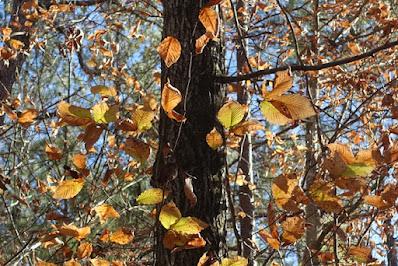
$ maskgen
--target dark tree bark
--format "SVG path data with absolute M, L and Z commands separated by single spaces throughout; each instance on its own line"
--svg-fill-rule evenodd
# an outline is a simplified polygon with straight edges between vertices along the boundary
M 183 216 L 194 216 L 211 225 L 201 233 L 207 243 L 205 248 L 181 251 L 171 254 L 171 252 L 163 247 L 162 241 L 165 231 L 159 224 L 157 227 L 155 236 L 156 240 L 155 265 L 196 265 L 201 255 L 206 251 L 216 257 L 222 256 L 225 251 L 225 204 L 223 186 L 222 168 L 224 163 L 224 153 L 212 150 L 206 143 L 206 135 L 215 127 L 222 133 L 222 129 L 217 121 L 216 114 L 221 106 L 224 95 L 222 87 L 214 82 L 213 78 L 223 68 L 222 49 L 221 42 L 211 42 L 207 45 L 202 54 L 195 55 L 195 40 L 205 32 L 198 18 L 202 1 L 192 0 L 163 0 L 163 8 L 164 24 L 163 29 L 163 38 L 171 35 L 180 41 L 182 48 L 181 56 L 177 62 L 168 69 L 162 62 L 162 86 L 169 80 L 172 85 L 180 90 L 183 96 L 183 101 L 175 110 L 185 115 L 187 119 L 183 125 L 170 119 L 161 111 L 159 135 L 159 148 L 153 172 L 152 185 L 173 190 L 171 197 L 181 211 Z M 185 178 L 191 178 L 194 192 L 198 198 L 195 206 L 191 207 L 184 193 Z M 165 147 L 169 145 L 172 151 L 167 154 L 164 153 Z
M 12 90 L 12 87 L 16 80 L 19 72 L 25 59 L 25 55 L 23 53 L 19 53 L 16 57 L 10 59 L 8 63 L 0 58 L 0 103 L 8 98 Z M 24 32 L 25 34 L 16 35 L 16 36 L 11 38 L 21 41 L 24 45 L 24 49 L 29 47 L 29 38 L 28 29 L 24 27 L 26 19 L 21 8 L 25 0 L 13 0 L 13 6 L 12 13 L 9 24 L 13 32 Z M 0 118 L 0 126 L 2 123 L 2 118 Z

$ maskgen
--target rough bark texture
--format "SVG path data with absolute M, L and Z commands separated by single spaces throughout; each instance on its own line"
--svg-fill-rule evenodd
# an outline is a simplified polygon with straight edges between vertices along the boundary
M 25 56 L 23 53 L 19 53 L 14 59 L 9 60 L 8 64 L 0 58 L 0 102 L 6 100 L 12 91 L 12 87 L 16 80 L 25 58 Z M 21 7 L 25 1 L 23 0 L 14 0 L 11 18 L 9 24 L 13 32 L 25 32 L 25 34 L 17 35 L 13 38 L 18 40 L 24 43 L 25 47 L 29 47 L 29 33 L 28 35 L 27 30 L 23 25 L 26 20 L 21 9 Z M 0 126 L 3 120 L 0 117 Z
M 163 37 L 172 36 L 180 41 L 182 48 L 181 56 L 177 63 L 168 68 L 162 63 L 162 86 L 169 80 L 172 85 L 180 90 L 183 96 L 183 101 L 175 110 L 186 115 L 187 121 L 182 125 L 168 118 L 162 110 L 160 119 L 159 142 L 159 150 L 155 164 L 152 185 L 173 190 L 171 197 L 181 211 L 183 215 L 196 217 L 206 222 L 211 226 L 201 233 L 207 242 L 207 247 L 200 249 L 188 250 L 172 253 L 163 247 L 162 239 L 165 232 L 161 225 L 157 226 L 155 260 L 155 265 L 196 265 L 201 255 L 206 251 L 215 256 L 221 256 L 225 249 L 225 206 L 221 171 L 224 160 L 224 153 L 212 150 L 206 143 L 206 135 L 215 127 L 221 132 L 223 132 L 216 118 L 217 111 L 221 106 L 224 95 L 221 86 L 214 83 L 213 76 L 217 74 L 222 67 L 222 54 L 220 42 L 210 42 L 201 55 L 195 55 L 195 40 L 205 32 L 198 18 L 201 5 L 199 0 L 164 0 L 163 5 L 163 14 L 164 18 Z M 197 204 L 192 208 L 184 193 L 184 179 L 192 177 L 193 190 L 197 197 Z M 167 144 L 173 150 L 167 154 L 163 152 Z

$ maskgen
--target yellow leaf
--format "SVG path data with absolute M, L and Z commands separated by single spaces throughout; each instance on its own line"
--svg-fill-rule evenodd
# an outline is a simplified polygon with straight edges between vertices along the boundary
M 246 108 L 240 104 L 234 101 L 230 101 L 223 105 L 218 112 L 217 117 L 218 119 L 224 127 L 228 129 L 238 124 L 243 119 L 246 112 Z
M 223 144 L 223 139 L 221 135 L 217 130 L 216 128 L 213 128 L 210 133 L 209 132 L 206 136 L 206 141 L 209 146 L 213 149 L 215 150 Z
M 83 108 L 71 105 L 68 103 L 64 101 L 62 101 L 62 102 L 58 104 L 58 110 L 57 108 L 58 115 L 61 119 L 61 121 L 73 126 L 81 126 L 86 125 L 92 122 L 92 120 L 90 110 Z
M 58 184 L 54 190 L 53 197 L 55 199 L 61 200 L 62 199 L 70 199 L 76 196 L 82 189 L 84 184 L 84 180 L 82 179 L 74 179 L 72 180 L 68 180 L 62 181 Z
M 159 219 L 164 228 L 169 229 L 173 225 L 182 217 L 180 212 L 179 210 L 173 202 L 169 202 L 169 203 L 163 206 L 159 215 Z
M 37 110 L 35 109 L 28 109 L 24 111 L 18 116 L 18 123 L 22 126 L 26 128 L 27 127 L 34 122 L 38 115 L 39 114 Z
M 289 118 L 284 115 L 273 105 L 269 102 L 268 101 L 264 101 L 260 104 L 260 108 L 264 116 L 268 122 L 273 124 L 284 125 L 288 123 L 293 122 L 293 120 Z
M 119 105 L 114 105 L 110 107 L 109 107 L 107 103 L 103 102 L 100 103 L 95 105 L 94 105 L 91 110 L 92 117 L 95 122 L 101 124 L 101 123 L 105 123 L 116 122 L 118 115 L 119 109 Z
M 104 259 L 96 258 L 94 259 L 90 259 L 91 264 L 94 266 L 110 266 L 110 262 Z
M 22 49 L 25 45 L 24 43 L 18 40 L 14 39 L 10 39 L 9 42 L 10 47 L 14 49 L 14 50 L 18 50 Z
M 208 226 L 207 224 L 194 217 L 182 217 L 182 218 L 178 220 L 178 222 L 171 226 L 170 229 L 178 233 L 183 234 L 197 234 Z
M 81 266 L 81 264 L 73 259 L 70 259 L 72 260 L 67 261 L 62 265 L 64 266 Z
M 158 188 L 151 188 L 143 192 L 138 196 L 137 201 L 140 204 L 148 205 L 151 204 L 157 204 L 162 202 L 164 197 L 166 196 L 165 192 L 162 189 Z
M 115 218 L 119 218 L 120 216 L 119 214 L 111 205 L 107 204 L 103 204 L 94 208 L 95 211 L 99 217 L 101 225 L 102 224 L 104 224 L 108 219 Z
M 77 250 L 77 255 L 79 259 L 84 259 L 82 258 L 90 257 L 91 254 L 93 250 L 92 244 L 88 242 L 81 242 Z
M 136 109 L 134 112 L 133 117 L 133 121 L 140 131 L 144 131 L 149 129 L 152 127 L 152 123 L 151 123 L 155 116 L 155 113 L 152 111 L 147 111 L 141 108 L 142 109 Z
M 62 159 L 63 153 L 62 155 L 62 151 L 58 148 L 54 146 L 47 143 L 46 143 L 45 147 L 45 151 L 50 160 L 58 160 Z
M 279 96 L 286 92 L 292 87 L 293 83 L 293 79 L 288 70 L 284 71 L 282 71 L 277 73 L 275 78 L 273 90 L 271 92 L 265 93 L 264 97 L 269 100 L 272 100 L 274 96 Z
M 205 7 L 201 9 L 199 15 L 199 19 L 203 26 L 205 27 L 206 31 L 211 33 L 214 35 L 216 35 L 218 30 L 218 17 L 217 13 L 213 8 L 209 7 Z
M 221 264 L 221 266 L 247 266 L 248 264 L 248 260 L 246 258 L 238 256 L 237 256 L 230 258 L 226 258 L 222 259 Z
M 232 131 L 235 135 L 242 136 L 246 135 L 245 134 L 254 132 L 259 130 L 263 130 L 265 129 L 263 125 L 258 121 L 253 119 L 251 119 L 240 123 L 233 128 Z
M 117 96 L 117 92 L 115 88 L 114 87 L 110 87 L 112 88 L 102 85 L 98 85 L 91 88 L 91 92 L 95 94 L 99 94 L 103 97 L 113 97 Z
M 315 181 L 311 186 L 309 189 L 309 195 L 315 203 L 317 205 L 324 210 L 328 212 L 332 212 L 336 213 L 340 212 L 343 207 L 343 205 L 341 199 L 335 195 L 334 191 L 334 187 L 330 184 L 322 181 Z
M 118 229 L 110 235 L 109 240 L 114 243 L 122 245 L 125 245 L 131 242 L 134 238 L 134 234 L 130 231 L 126 229 L 122 228 L 120 228 Z
M 164 61 L 167 67 L 169 67 L 178 61 L 179 58 L 181 54 L 181 45 L 179 41 L 175 38 L 171 36 L 168 36 L 161 42 L 157 49 L 157 50 L 160 55 L 160 56 Z
M 124 150 L 129 155 L 134 157 L 141 162 L 145 162 L 148 158 L 150 154 L 150 146 L 144 142 L 140 140 L 131 137 L 127 139 L 125 143 L 120 146 L 120 149 Z
M 72 224 L 67 224 L 69 225 L 62 225 L 58 227 L 57 228 L 59 232 L 60 235 L 73 237 L 77 239 L 77 240 L 81 240 L 85 238 L 91 233 L 91 229 L 89 226 L 85 227 L 79 228 Z

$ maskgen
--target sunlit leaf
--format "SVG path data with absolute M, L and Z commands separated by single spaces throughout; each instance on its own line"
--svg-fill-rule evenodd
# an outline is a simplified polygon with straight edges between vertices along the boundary
M 291 217 L 285 218 L 287 219 L 281 223 L 283 231 L 281 238 L 287 244 L 293 244 L 303 236 L 305 232 L 305 224 L 304 219 L 298 216 L 293 216 L 295 217 Z
M 83 126 L 88 124 L 92 122 L 92 120 L 90 110 L 76 106 L 70 104 L 64 101 L 61 101 L 58 105 L 58 110 L 57 108 L 58 115 L 61 119 L 61 121 L 73 126 Z
M 263 240 L 264 239 L 273 249 L 278 250 L 279 250 L 280 246 L 280 240 L 271 235 L 271 233 L 264 229 L 263 229 L 259 231 L 259 234 Z
M 217 13 L 213 8 L 209 7 L 205 7 L 201 9 L 199 15 L 199 19 L 203 26 L 205 27 L 206 31 L 216 35 L 218 30 L 218 17 Z
M 93 106 L 91 110 L 92 117 L 95 122 L 101 124 L 105 124 L 117 121 L 119 109 L 119 105 L 115 105 L 109 106 L 106 102 L 102 102 Z
M 134 235 L 131 231 L 124 228 L 119 228 L 114 232 L 110 234 L 109 240 L 114 243 L 121 245 L 126 245 L 130 243 L 134 239 Z
M 265 128 L 259 121 L 252 119 L 245 121 L 240 123 L 233 128 L 232 131 L 235 135 L 243 136 L 244 134 L 255 132 L 259 130 L 264 130 Z
M 85 169 L 86 167 L 86 155 L 82 154 L 74 154 L 72 158 L 72 161 L 74 165 L 75 165 L 77 169 Z
M 183 234 L 196 234 L 200 232 L 208 226 L 207 224 L 194 217 L 182 217 L 182 218 L 178 220 L 179 221 L 170 227 L 170 228 L 178 233 Z
M 156 204 L 161 203 L 166 195 L 164 191 L 162 189 L 158 188 L 150 188 L 140 194 L 137 199 L 137 202 L 140 204 L 148 205 L 149 204 Z
M 79 240 L 86 238 L 91 232 L 91 228 L 88 226 L 80 228 L 72 224 L 67 224 L 69 225 L 62 225 L 58 227 L 57 228 L 59 232 L 60 235 L 73 237 Z
M 223 145 L 223 139 L 221 135 L 217 130 L 218 129 L 214 128 L 206 135 L 206 141 L 209 146 L 214 150 Z
M 91 264 L 94 266 L 110 266 L 110 262 L 104 259 L 98 258 L 94 258 L 96 259 L 90 259 Z
M 91 92 L 97 94 L 101 95 L 103 97 L 113 97 L 117 96 L 117 92 L 115 88 L 113 87 L 109 87 L 102 85 L 98 85 L 91 88 Z
M 371 248 L 366 247 L 352 246 L 348 248 L 348 253 L 347 255 L 354 258 L 357 262 L 364 263 L 370 262 L 372 261 L 371 250 L 372 252 Z
M 177 62 L 180 57 L 181 53 L 181 45 L 179 41 L 175 38 L 171 36 L 168 36 L 161 42 L 157 49 L 158 52 L 160 56 L 164 61 L 167 67 L 169 67 L 175 63 Z
M 133 120 L 135 124 L 140 131 L 144 131 L 150 129 L 152 126 L 152 122 L 155 116 L 155 113 L 152 111 L 147 111 L 141 108 L 142 109 L 136 109 L 134 112 L 133 116 Z
M 179 90 L 171 85 L 169 81 L 164 85 L 162 92 L 161 101 L 161 105 L 164 110 L 168 116 L 170 118 L 178 121 L 181 122 L 181 120 L 185 119 L 182 115 L 178 114 L 174 109 L 182 100 L 182 96 Z M 181 116 L 183 117 L 178 117 Z
M 159 220 L 163 226 L 164 228 L 169 229 L 173 225 L 182 217 L 180 212 L 176 205 L 172 202 L 169 202 L 169 203 L 163 206 L 159 215 Z
M 236 125 L 240 122 L 242 121 L 246 112 L 246 108 L 240 104 L 234 101 L 230 101 L 223 105 L 218 112 L 217 117 L 220 122 L 224 127 L 228 129 Z
M 92 244 L 88 242 L 81 242 L 77 250 L 77 254 L 78 258 L 82 259 L 85 258 L 90 257 L 91 254 L 93 250 Z
M 111 205 L 107 204 L 102 204 L 98 206 L 94 208 L 94 209 L 96 213 L 99 217 L 100 221 L 101 224 L 105 223 L 108 219 L 117 218 L 121 217 L 120 216 L 119 214 Z
M 25 127 L 25 128 L 30 126 L 35 120 L 37 117 L 39 113 L 36 109 L 26 109 L 28 110 L 24 110 L 19 116 L 18 114 L 18 118 L 17 122 L 22 125 L 21 126 Z
M 82 179 L 71 179 L 73 180 L 68 180 L 62 181 L 56 186 L 54 190 L 53 197 L 55 199 L 61 200 L 62 199 L 70 199 L 76 196 L 82 189 L 84 184 L 84 180 Z
M 227 258 L 223 258 L 221 262 L 221 266 L 247 266 L 248 264 L 248 260 L 246 258 L 238 256 L 234 256 L 236 257 Z
M 64 266 L 81 266 L 81 264 L 73 259 L 70 259 L 72 260 L 67 261 L 62 265 Z
M 274 96 L 279 96 L 286 92 L 292 87 L 293 83 L 293 79 L 291 75 L 290 74 L 289 70 L 277 72 L 272 91 L 270 92 L 265 93 L 264 97 L 269 100 L 272 100 Z

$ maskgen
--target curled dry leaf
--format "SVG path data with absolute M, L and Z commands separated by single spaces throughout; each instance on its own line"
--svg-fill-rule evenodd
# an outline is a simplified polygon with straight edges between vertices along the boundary
M 193 189 L 192 178 L 185 178 L 184 183 L 184 192 L 185 196 L 189 202 L 190 207 L 192 208 L 196 205 L 197 201 L 197 197 Z
M 113 87 L 109 87 L 102 85 L 98 85 L 93 87 L 92 86 L 91 91 L 92 93 L 101 95 L 103 97 L 113 97 L 117 96 L 117 92 L 115 88 Z
M 115 218 L 119 218 L 120 216 L 119 214 L 111 205 L 107 204 L 102 204 L 94 208 L 94 210 L 98 216 L 100 220 L 100 223 L 103 224 L 109 219 Z
M 164 85 L 162 92 L 161 101 L 161 105 L 164 110 L 169 118 L 172 119 L 176 120 L 177 122 L 181 122 L 185 121 L 185 117 L 177 112 L 173 109 L 182 101 L 182 96 L 180 91 L 176 88 L 171 85 L 169 81 Z
M 175 63 L 177 62 L 180 57 L 181 53 L 181 45 L 179 41 L 175 38 L 171 36 L 168 36 L 161 42 L 157 49 L 158 52 L 160 56 L 164 61 L 167 67 L 169 67 Z
M 124 144 L 121 144 L 120 149 L 123 150 L 129 155 L 134 157 L 142 163 L 147 161 L 148 158 L 150 154 L 150 146 L 146 143 L 140 140 L 131 137 L 129 138 L 128 138 Z
M 222 146 L 223 142 L 223 139 L 221 135 L 217 130 L 215 127 L 206 135 L 206 141 L 210 148 L 211 148 L 214 150 L 215 150 L 221 146 Z
M 96 142 L 97 142 L 103 131 L 103 129 L 102 127 L 95 124 L 96 123 L 92 123 L 88 125 L 87 125 L 85 129 L 85 132 L 79 136 L 79 139 L 83 141 L 85 144 L 85 148 L 88 153 Z
M 93 250 L 92 244 L 88 242 L 81 242 L 77 250 L 77 255 L 79 259 L 81 259 L 85 258 L 90 257 L 91 254 Z
M 253 119 L 249 119 L 251 120 L 244 121 L 235 126 L 232 130 L 232 132 L 236 135 L 240 136 L 244 136 L 245 134 L 255 132 L 259 130 L 263 130 L 266 128 L 258 121 Z
M 91 229 L 89 226 L 80 228 L 72 224 L 67 224 L 69 225 L 62 225 L 57 227 L 59 234 L 63 236 L 68 236 L 76 238 L 77 240 L 81 240 L 85 238 L 91 233 Z
M 55 187 L 53 195 L 53 198 L 56 199 L 60 200 L 65 199 L 70 199 L 76 196 L 82 189 L 84 184 L 84 180 L 82 179 L 74 179 L 72 180 L 68 180 L 62 181 Z
M 45 147 L 45 151 L 50 160 L 58 160 L 62 159 L 63 154 L 61 150 L 53 145 L 46 143 Z
M 36 109 L 28 109 L 24 111 L 19 115 L 18 114 L 18 118 L 17 122 L 22 126 L 26 128 L 30 126 L 35 120 L 37 117 L 39 113 Z
M 282 226 L 283 232 L 281 237 L 283 241 L 287 244 L 293 244 L 303 236 L 305 232 L 305 223 L 303 218 L 298 216 L 293 216 L 295 217 L 289 217 L 281 224 Z
M 281 175 L 274 179 L 271 189 L 273 197 L 274 197 L 276 205 L 280 208 L 289 211 L 295 212 L 300 210 L 299 205 L 301 203 L 307 203 L 308 200 L 304 193 L 300 187 L 298 177 L 295 175 Z

